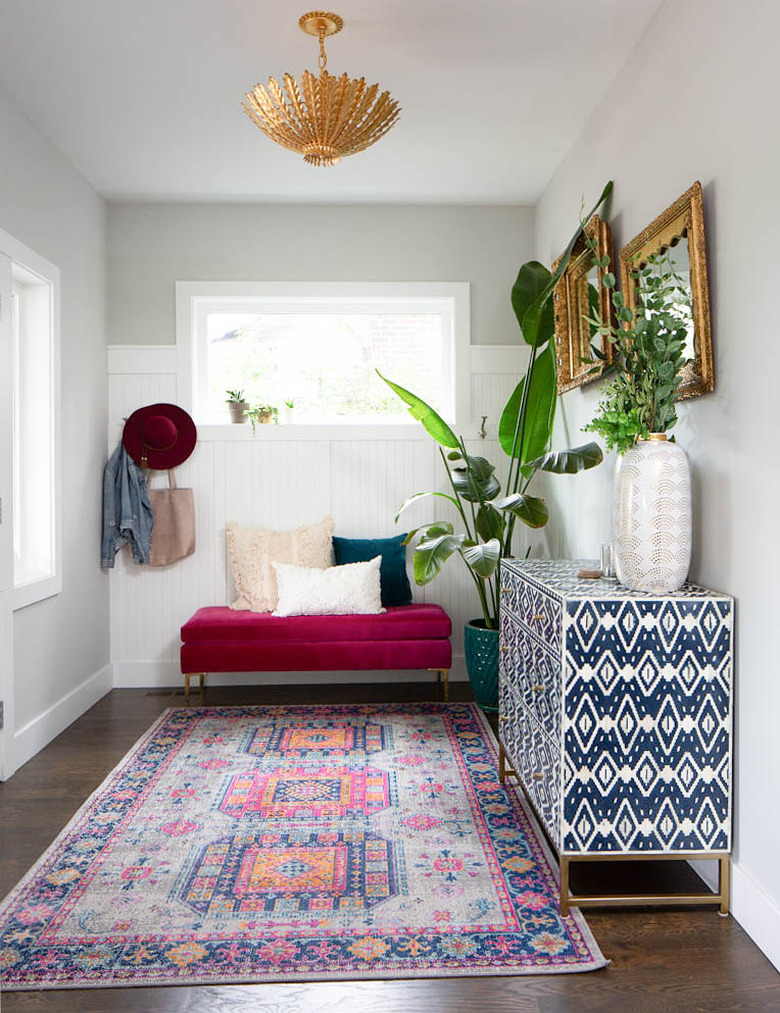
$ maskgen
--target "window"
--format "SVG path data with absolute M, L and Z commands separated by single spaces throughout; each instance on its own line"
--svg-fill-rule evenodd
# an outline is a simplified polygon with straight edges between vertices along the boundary
M 403 404 L 377 376 L 377 370 L 421 396 L 453 424 L 467 415 L 468 285 L 328 284 L 178 283 L 177 288 L 177 321 L 180 352 L 187 345 L 193 354 L 189 366 L 193 394 L 192 411 L 199 424 L 227 423 L 226 390 L 242 390 L 250 405 L 267 404 L 281 411 L 292 401 L 297 422 L 321 425 L 345 424 L 367 426 L 382 423 L 413 423 Z
M 4 559 L 2 586 L 13 588 L 13 607 L 21 607 L 60 592 L 61 577 L 57 503 L 57 454 L 56 421 L 58 402 L 57 344 L 58 340 L 59 270 L 8 235 L 0 231 L 0 355 L 10 381 L 9 397 L 2 400 L 0 430 L 9 437 L 6 444 L 11 452 L 0 468 L 0 488 L 3 493 L 3 523 L 0 550 Z

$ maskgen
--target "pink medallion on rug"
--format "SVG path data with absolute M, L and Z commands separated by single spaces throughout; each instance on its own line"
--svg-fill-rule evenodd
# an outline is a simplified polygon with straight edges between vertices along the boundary
M 3 989 L 75 988 L 137 985 L 554 973 L 593 970 L 606 964 L 580 912 L 562 918 L 557 910 L 555 868 L 536 825 L 515 787 L 498 783 L 496 742 L 481 712 L 470 703 L 363 706 L 192 708 L 168 710 L 85 804 L 27 876 L 0 906 L 0 980 Z

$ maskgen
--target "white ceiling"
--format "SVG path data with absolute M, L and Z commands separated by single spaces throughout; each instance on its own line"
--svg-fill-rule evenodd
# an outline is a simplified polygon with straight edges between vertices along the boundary
M 663 0 L 333 0 L 346 25 L 341 34 L 328 41 L 329 70 L 379 82 L 403 106 L 400 122 L 377 145 L 330 168 L 306 166 L 301 157 L 277 147 L 251 123 L 240 107 L 244 92 L 267 77 L 316 69 L 317 42 L 296 27 L 307 0 L 43 0 L 0 0 L 0 88 L 50 137 L 99 192 L 112 200 L 207 200 L 517 204 L 535 201 Z

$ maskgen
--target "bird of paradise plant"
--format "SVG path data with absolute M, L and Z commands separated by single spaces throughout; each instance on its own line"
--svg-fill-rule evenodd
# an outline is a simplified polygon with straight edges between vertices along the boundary
M 441 497 L 454 505 L 463 529 L 457 533 L 451 520 L 437 520 L 409 532 L 407 543 L 420 536 L 414 551 L 414 574 L 417 585 L 430 584 L 448 558 L 457 554 L 464 562 L 476 588 L 485 628 L 497 630 L 499 608 L 497 575 L 502 558 L 510 556 L 517 520 L 532 528 L 544 527 L 550 518 L 545 499 L 532 495 L 528 489 L 538 471 L 572 474 L 599 465 L 604 455 L 596 442 L 560 451 L 549 451 L 557 399 L 557 385 L 552 294 L 571 258 L 572 250 L 583 228 L 580 224 L 553 273 L 536 260 L 521 266 L 511 292 L 512 306 L 524 340 L 531 350 L 526 370 L 503 409 L 498 428 L 499 444 L 510 461 L 504 494 L 494 466 L 486 458 L 468 453 L 463 437 L 456 434 L 433 408 L 413 393 L 379 374 L 438 444 L 450 491 L 415 492 L 401 507 L 395 520 L 411 505 L 426 497 Z M 603 204 L 613 187 L 609 181 L 586 220 Z

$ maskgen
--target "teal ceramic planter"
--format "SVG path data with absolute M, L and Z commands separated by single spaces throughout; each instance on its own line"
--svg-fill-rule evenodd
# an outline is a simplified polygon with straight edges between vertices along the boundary
M 487 713 L 494 713 L 498 711 L 499 659 L 499 631 L 486 628 L 483 620 L 469 620 L 464 629 L 464 650 L 469 680 L 478 706 Z

